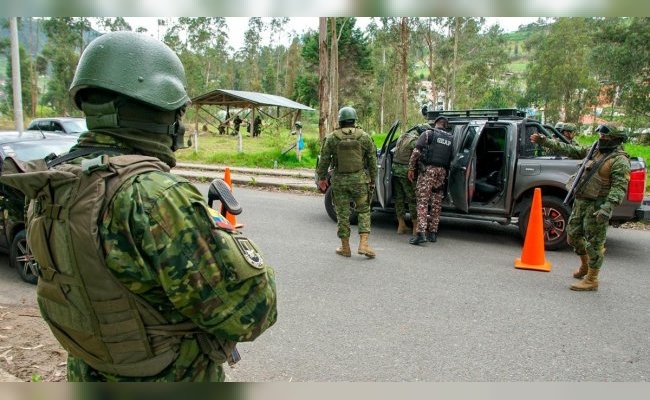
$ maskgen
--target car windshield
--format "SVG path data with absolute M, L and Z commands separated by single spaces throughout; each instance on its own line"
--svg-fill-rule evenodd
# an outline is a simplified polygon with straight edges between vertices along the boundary
M 3 145 L 3 151 L 6 156 L 15 156 L 19 159 L 25 161 L 38 159 L 42 159 L 52 153 L 59 155 L 67 153 L 71 147 L 75 144 L 75 141 L 64 140 L 36 140 L 32 141 L 28 141 L 12 143 Z
M 79 120 L 75 120 L 61 121 L 64 126 L 67 133 L 80 133 L 88 131 L 85 119 L 77 119 Z

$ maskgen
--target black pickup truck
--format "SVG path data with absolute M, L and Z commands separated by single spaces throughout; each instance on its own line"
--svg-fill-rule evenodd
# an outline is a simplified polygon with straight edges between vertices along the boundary
M 580 161 L 550 153 L 541 147 L 530 142 L 530 137 L 533 133 L 538 132 L 558 140 L 565 140 L 558 132 L 537 120 L 528 118 L 523 112 L 515 109 L 495 109 L 488 110 L 428 111 L 427 119 L 432 120 L 441 115 L 447 117 L 454 136 L 454 157 L 449 171 L 446 194 L 443 203 L 442 216 L 447 217 L 496 222 L 505 225 L 517 223 L 522 239 L 525 235 L 534 189 L 541 188 L 545 242 L 545 250 L 556 250 L 566 246 L 566 227 L 572 206 L 563 204 L 567 193 L 565 185 L 570 175 L 577 171 Z M 609 224 L 616 227 L 628 221 L 650 220 L 650 206 L 643 204 L 646 181 L 646 166 L 643 158 L 631 158 L 631 177 L 626 200 L 615 209 Z M 372 209 L 393 210 L 391 162 L 400 124 L 397 120 L 391 128 L 382 146 L 378 151 L 378 173 Z M 325 208 L 330 217 L 336 221 L 336 215 L 332 206 L 331 189 L 325 193 Z

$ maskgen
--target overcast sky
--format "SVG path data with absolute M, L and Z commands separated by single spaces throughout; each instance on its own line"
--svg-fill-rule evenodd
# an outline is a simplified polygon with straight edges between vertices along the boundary
M 247 28 L 248 17 L 226 17 L 229 30 L 230 45 L 237 50 L 242 47 L 244 33 Z M 527 24 L 536 21 L 539 17 L 486 17 L 488 26 L 498 23 L 505 32 L 509 32 L 516 31 L 520 25 Z M 318 17 L 291 17 L 289 22 L 286 27 L 285 31 L 287 34 L 293 31 L 297 34 L 304 33 L 309 29 L 318 30 Z M 139 27 L 143 27 L 147 29 L 149 34 L 155 37 L 157 34 L 157 17 L 124 17 L 134 30 Z M 363 28 L 368 22 L 369 18 L 365 17 L 357 17 L 357 26 Z M 271 20 L 265 17 L 264 20 Z

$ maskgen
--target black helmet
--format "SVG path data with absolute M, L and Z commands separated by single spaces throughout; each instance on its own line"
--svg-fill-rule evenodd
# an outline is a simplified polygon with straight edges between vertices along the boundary
M 444 126 L 443 129 L 447 129 L 449 126 L 449 119 L 443 116 L 439 116 L 432 121 L 434 122 L 431 122 L 431 126 L 434 127 L 438 122 L 442 120 L 444 122 Z

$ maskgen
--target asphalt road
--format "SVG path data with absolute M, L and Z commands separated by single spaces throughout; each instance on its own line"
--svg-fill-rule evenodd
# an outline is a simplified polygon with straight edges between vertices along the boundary
M 443 219 L 437 244 L 409 245 L 407 235 L 396 235 L 392 216 L 375 212 L 370 243 L 378 255 L 372 260 L 355 254 L 347 259 L 333 253 L 338 243 L 335 224 L 326 216 L 322 196 L 234 188 L 234 193 L 245 209 L 236 222 L 244 224 L 243 231 L 263 249 L 266 262 L 277 270 L 279 322 L 255 341 L 238 345 L 243 360 L 233 369 L 226 367 L 230 381 L 427 381 L 431 382 L 576 381 L 648 381 L 650 377 L 650 312 L 650 271 L 648 267 L 650 232 L 609 228 L 606 259 L 598 292 L 583 293 L 568 290 L 578 259 L 569 250 L 544 253 L 551 266 L 551 272 L 514 269 L 514 260 L 522 255 L 522 246 L 515 227 L 488 223 Z M 35 287 L 21 282 L 17 274 L 6 266 L 6 257 L 0 258 L 0 270 L 0 302 L 34 302 Z M 350 243 L 355 250 L 359 240 L 355 233 Z

